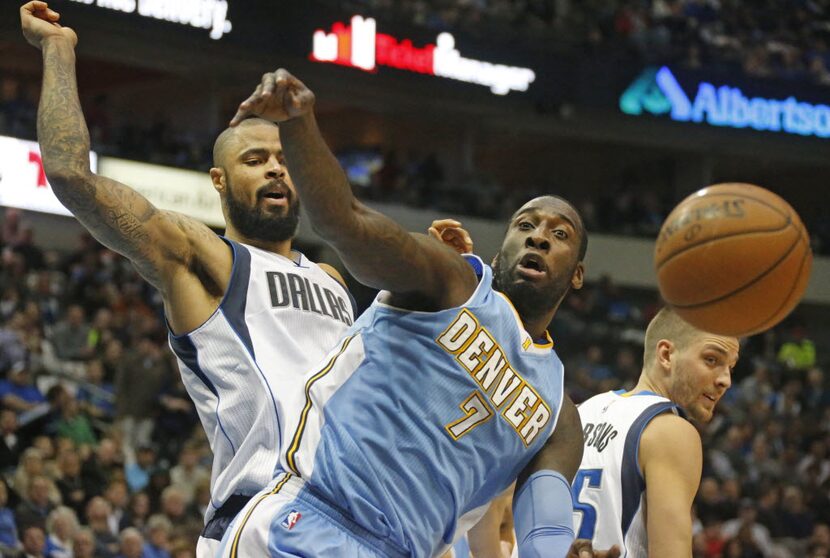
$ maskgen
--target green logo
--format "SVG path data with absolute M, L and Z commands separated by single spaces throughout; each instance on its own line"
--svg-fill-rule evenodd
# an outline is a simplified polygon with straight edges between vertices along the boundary
M 644 111 L 654 115 L 660 115 L 668 113 L 672 110 L 672 104 L 658 84 L 657 79 L 658 70 L 654 68 L 647 68 L 625 91 L 620 98 L 619 105 L 622 112 L 631 115 L 641 115 Z

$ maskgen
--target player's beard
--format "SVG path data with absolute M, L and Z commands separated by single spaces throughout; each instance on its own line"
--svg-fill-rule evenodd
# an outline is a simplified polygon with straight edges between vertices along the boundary
M 299 223 L 300 207 L 299 199 L 294 195 L 290 195 L 288 206 L 283 214 L 272 213 L 259 206 L 249 207 L 237 200 L 233 193 L 233 185 L 228 178 L 226 185 L 225 203 L 228 211 L 228 218 L 238 232 L 247 238 L 269 242 L 276 242 L 292 239 L 295 235 Z
M 559 304 L 570 288 L 570 280 L 574 270 L 567 274 L 562 274 L 544 283 L 519 280 L 516 270 L 504 262 L 503 254 L 499 251 L 492 265 L 494 276 L 493 283 L 494 289 L 506 295 L 524 321 L 542 317 Z

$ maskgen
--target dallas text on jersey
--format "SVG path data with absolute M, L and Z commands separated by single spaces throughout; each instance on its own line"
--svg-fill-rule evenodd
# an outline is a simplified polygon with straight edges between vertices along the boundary
M 331 290 L 297 274 L 278 272 L 266 272 L 267 282 L 269 287 L 272 307 L 277 308 L 290 305 L 297 309 L 331 317 L 348 325 L 352 325 L 352 319 L 349 312 L 349 307 L 343 298 L 335 295 Z

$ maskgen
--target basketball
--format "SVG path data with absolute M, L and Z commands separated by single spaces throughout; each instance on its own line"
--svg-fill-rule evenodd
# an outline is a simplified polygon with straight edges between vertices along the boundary
M 673 209 L 662 226 L 655 246 L 654 263 L 660 292 L 666 303 L 674 307 L 680 316 L 699 329 L 720 335 L 746 336 L 763 331 L 777 324 L 792 311 L 801 298 L 808 284 L 812 262 L 809 236 L 799 216 L 785 200 L 764 188 L 748 184 L 726 183 L 704 188 L 686 198 Z

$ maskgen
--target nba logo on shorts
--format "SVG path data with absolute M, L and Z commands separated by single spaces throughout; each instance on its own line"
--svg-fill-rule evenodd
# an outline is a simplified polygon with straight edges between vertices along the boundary
M 291 530 L 302 517 L 301 513 L 295 510 L 291 510 L 291 511 L 282 522 L 282 526 L 290 530 Z

